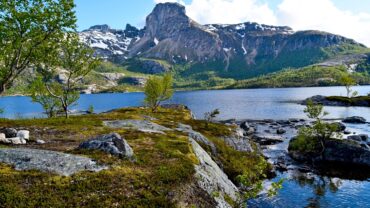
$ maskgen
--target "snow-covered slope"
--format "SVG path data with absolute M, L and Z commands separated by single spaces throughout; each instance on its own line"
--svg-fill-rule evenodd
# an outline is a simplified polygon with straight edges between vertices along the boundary
M 90 27 L 90 28 L 79 33 L 81 41 L 87 44 L 96 50 L 96 53 L 100 55 L 101 57 L 106 59 L 110 59 L 116 56 L 127 58 L 126 55 L 128 52 L 130 46 L 139 40 L 143 33 L 143 31 L 136 28 L 130 25 L 127 25 L 125 30 L 120 30 L 112 29 L 107 25 L 98 25 Z

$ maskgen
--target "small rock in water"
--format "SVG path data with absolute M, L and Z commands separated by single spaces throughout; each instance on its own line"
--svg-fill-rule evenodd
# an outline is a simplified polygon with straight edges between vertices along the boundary
M 18 131 L 16 136 L 22 139 L 29 140 L 30 136 L 29 138 L 29 133 L 31 133 L 27 130 L 22 130 Z
M 344 130 L 343 134 L 344 133 L 346 135 L 348 135 L 352 133 L 348 130 Z
M 362 141 L 367 141 L 369 137 L 369 136 L 365 134 L 361 134 L 359 135 Z
M 342 120 L 342 122 L 347 123 L 362 124 L 366 123 L 366 119 L 362 117 L 356 116 L 352 116 L 354 117 L 348 117 Z
M 13 128 L 4 128 L 1 132 L 5 134 L 6 138 L 12 138 L 17 137 L 17 130 Z
M 277 130 L 277 134 L 282 134 L 286 133 L 286 130 L 281 128 L 280 128 L 278 129 Z

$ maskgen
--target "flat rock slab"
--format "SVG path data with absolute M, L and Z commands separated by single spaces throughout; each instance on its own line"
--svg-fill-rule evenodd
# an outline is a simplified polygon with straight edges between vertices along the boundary
M 255 134 L 257 135 L 253 135 L 252 139 L 256 142 L 260 144 L 261 145 L 273 145 L 279 143 L 284 142 L 283 138 L 281 136 L 277 136 L 269 134 Z
M 18 148 L 12 149 L 5 148 L 0 150 L 0 162 L 14 166 L 16 170 L 38 170 L 43 172 L 47 172 L 54 173 L 65 176 L 69 176 L 82 171 L 91 171 L 95 172 L 100 171 L 108 168 L 106 167 L 97 165 L 95 161 L 94 161 L 89 158 L 75 155 L 52 151 L 33 149 Z
M 165 134 L 164 131 L 171 131 L 173 130 L 166 127 L 160 125 L 146 120 L 115 120 L 113 121 L 104 121 L 103 124 L 108 127 L 113 128 L 118 128 L 135 129 L 139 131 L 150 133 L 156 133 Z

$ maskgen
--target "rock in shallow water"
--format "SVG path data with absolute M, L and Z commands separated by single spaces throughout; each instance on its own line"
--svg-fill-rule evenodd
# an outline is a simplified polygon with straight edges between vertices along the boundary
M 102 135 L 84 142 L 79 145 L 80 150 L 81 149 L 100 150 L 113 155 L 127 158 L 132 159 L 134 158 L 134 154 L 132 149 L 129 145 L 126 140 L 122 138 L 119 134 L 115 133 L 110 133 L 112 134 Z
M 362 117 L 356 116 L 352 116 L 354 117 L 348 117 L 342 120 L 342 122 L 347 123 L 363 124 L 366 123 L 366 119 Z
M 32 149 L 22 149 L 24 148 L 10 149 L 5 148 L 0 150 L 0 162 L 14 166 L 16 170 L 38 170 L 43 172 L 47 172 L 54 173 L 65 176 L 69 176 L 81 171 L 100 171 L 107 168 L 106 167 L 97 165 L 95 161 L 91 160 L 90 158 L 68 154 L 52 151 Z
M 253 140 L 261 145 L 271 145 L 283 142 L 284 141 L 282 137 L 281 136 L 277 136 L 269 134 L 254 134 L 252 138 Z
M 30 136 L 29 137 L 30 133 L 28 130 L 21 130 L 19 131 L 18 131 L 16 136 L 22 139 L 29 140 Z

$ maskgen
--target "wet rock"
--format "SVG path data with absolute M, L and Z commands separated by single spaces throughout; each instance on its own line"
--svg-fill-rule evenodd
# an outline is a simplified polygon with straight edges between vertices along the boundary
M 282 128 L 278 128 L 280 129 L 277 129 L 276 133 L 278 134 L 282 134 L 286 133 L 286 130 Z
M 1 130 L 1 133 L 4 133 L 6 137 L 6 138 L 10 138 L 17 137 L 17 130 L 13 128 L 5 128 Z
M 288 120 L 278 120 L 277 123 L 281 125 L 288 125 L 292 123 Z
M 26 144 L 27 143 L 25 139 L 18 137 L 15 137 L 11 138 L 7 138 L 7 140 L 9 140 L 11 144 L 18 145 Z
M 171 131 L 171 129 L 165 127 L 157 124 L 150 121 L 144 120 L 132 120 L 128 119 L 130 120 L 121 120 L 107 121 L 103 121 L 103 124 L 108 127 L 113 128 L 118 128 L 135 129 L 139 131 L 145 132 L 148 133 L 156 133 L 165 134 L 164 131 Z
M 0 143 L 3 144 L 11 144 L 11 141 L 8 139 L 6 137 L 4 133 L 0 133 Z
M 102 135 L 97 137 L 86 141 L 82 143 L 79 145 L 79 149 L 101 150 L 102 151 L 110 154 L 116 156 L 132 159 L 134 158 L 134 154 L 132 149 L 129 145 L 126 140 L 122 138 L 119 134 L 115 133 L 110 133 L 112 134 Z
M 352 133 L 348 130 L 344 130 L 343 133 L 346 135 L 348 135 Z
M 368 139 L 368 135 L 364 134 L 361 134 L 357 135 L 351 135 L 347 137 L 348 139 L 361 142 L 362 141 L 367 141 Z
M 290 121 L 288 122 L 294 123 L 298 123 L 299 121 L 299 119 L 292 118 L 288 120 Z
M 348 117 L 342 120 L 342 122 L 347 123 L 362 124 L 366 123 L 366 119 L 362 117 L 356 116 L 352 116 L 354 117 Z
M 345 164 L 349 167 L 352 165 L 364 165 L 370 167 L 370 150 L 360 145 L 359 143 L 347 140 L 330 139 L 325 141 L 325 149 L 322 155 L 318 154 L 314 154 L 304 153 L 298 151 L 292 150 L 291 145 L 289 145 L 289 155 L 295 160 L 307 162 L 311 161 L 316 162 L 328 162 L 341 163 Z
M 281 136 L 277 136 L 269 134 L 254 134 L 252 138 L 253 140 L 261 145 L 271 145 L 283 142 L 284 141 L 282 137 Z
M 240 128 L 241 128 L 246 131 L 248 131 L 251 127 L 247 121 L 245 121 L 240 124 Z
M 94 161 L 89 158 L 75 155 L 68 154 L 52 151 L 32 149 L 25 149 L 21 148 L 13 149 L 6 148 L 4 149 L 0 149 L 0 162 L 8 164 L 14 166 L 16 170 L 37 170 L 45 172 L 49 172 L 54 173 L 65 176 L 69 176 L 81 171 L 100 171 L 107 168 L 106 167 L 97 165 Z
M 351 135 L 347 137 L 349 140 L 360 141 L 358 142 L 362 141 L 361 137 L 358 135 Z

